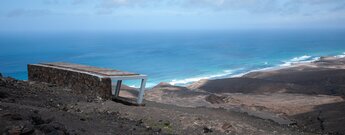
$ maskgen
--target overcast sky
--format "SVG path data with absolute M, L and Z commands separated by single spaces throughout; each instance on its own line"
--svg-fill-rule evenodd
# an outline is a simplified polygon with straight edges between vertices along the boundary
M 82 30 L 180 30 L 205 30 L 248 29 L 274 29 L 281 28 L 292 29 L 321 28 L 325 29 L 332 28 L 345 28 L 345 0 L 1 0 L 0 5 L 0 31 L 16 31 L 20 30 L 27 31 L 33 30 L 38 31 L 42 30 L 55 31 Z

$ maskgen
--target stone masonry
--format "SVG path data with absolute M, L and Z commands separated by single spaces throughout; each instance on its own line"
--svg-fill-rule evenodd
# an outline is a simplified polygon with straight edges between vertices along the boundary
M 29 81 L 36 81 L 50 83 L 69 88 L 78 93 L 89 96 L 94 97 L 98 96 L 104 99 L 111 99 L 111 90 L 112 88 L 111 83 L 111 79 L 109 78 L 101 78 L 97 76 L 94 75 L 81 72 L 77 72 L 60 68 L 51 67 L 38 64 L 29 64 L 28 67 L 28 77 Z

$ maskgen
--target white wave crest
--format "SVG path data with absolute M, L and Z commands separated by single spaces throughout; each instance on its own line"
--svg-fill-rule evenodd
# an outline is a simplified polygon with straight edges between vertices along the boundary
M 189 78 L 178 80 L 175 79 L 170 82 L 168 82 L 172 85 L 183 85 L 198 81 L 204 79 L 212 79 L 226 77 L 234 78 L 235 77 L 240 77 L 246 74 L 253 72 L 264 71 L 277 69 L 282 68 L 296 64 L 303 63 L 308 63 L 316 61 L 320 59 L 320 57 L 311 56 L 307 55 L 302 55 L 304 56 L 296 57 L 286 61 L 282 61 L 285 63 L 278 65 L 259 69 L 255 69 L 239 73 L 235 74 L 233 73 L 236 71 L 240 70 L 242 69 L 234 70 L 224 70 L 223 73 L 218 74 L 214 75 L 206 76 L 202 76 Z M 335 57 L 344 58 L 345 58 L 345 51 L 343 54 L 335 56 Z M 269 63 L 267 62 L 263 63 L 266 65 Z
M 313 56 L 304 55 L 303 56 L 297 57 L 291 59 L 290 62 L 295 62 L 304 61 L 309 59 Z
M 140 88 L 138 86 L 134 85 L 130 85 L 129 87 L 136 88 Z
M 157 83 L 149 82 L 147 82 L 145 87 L 147 88 L 151 88 L 157 85 Z M 131 85 L 130 87 L 136 88 L 140 88 L 141 87 L 139 83 L 138 85 Z
M 342 54 L 335 56 L 337 58 L 345 58 L 345 52 L 342 53 Z
M 316 61 L 320 59 L 320 57 L 314 57 L 306 55 L 302 55 L 304 56 L 296 57 L 295 57 L 287 61 L 284 61 L 284 63 L 280 65 L 279 66 L 283 67 L 290 66 L 294 64 L 303 63 L 307 63 Z
M 233 74 L 234 71 L 237 71 L 235 70 L 224 70 L 223 73 L 216 74 L 214 75 L 204 76 L 194 77 L 178 80 L 175 79 L 169 82 L 169 84 L 174 85 L 184 85 L 194 82 L 204 79 L 212 79 L 219 78 L 229 75 Z
M 284 63 L 277 66 L 267 67 L 265 68 L 255 69 L 245 72 L 233 75 L 230 77 L 241 77 L 249 73 L 263 71 L 273 70 L 282 68 L 293 65 L 293 64 L 302 63 L 307 63 L 316 61 L 320 59 L 320 57 L 314 57 L 306 55 L 302 55 L 304 56 L 296 57 L 295 57 L 289 60 L 284 62 Z
M 267 67 L 265 68 L 255 69 L 245 72 L 237 74 L 230 76 L 233 78 L 237 77 L 241 77 L 249 73 L 263 71 L 272 70 L 278 68 L 276 67 Z

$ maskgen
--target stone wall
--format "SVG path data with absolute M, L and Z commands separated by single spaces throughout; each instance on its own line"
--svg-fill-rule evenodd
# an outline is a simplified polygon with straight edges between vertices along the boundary
M 103 78 L 85 73 L 81 73 L 67 70 L 58 68 L 51 67 L 43 65 L 35 64 L 29 64 L 28 67 L 28 77 L 29 81 L 36 81 L 49 83 L 58 85 L 59 86 L 67 87 L 78 93 L 94 97 L 98 96 L 103 98 L 106 99 L 111 99 L 111 90 L 112 88 L 111 83 L 111 79 L 109 78 Z

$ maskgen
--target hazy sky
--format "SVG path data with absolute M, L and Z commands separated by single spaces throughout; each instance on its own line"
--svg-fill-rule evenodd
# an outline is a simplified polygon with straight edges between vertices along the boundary
M 0 5 L 0 31 L 37 30 L 37 31 L 44 30 L 60 31 L 73 30 L 195 30 L 204 29 L 208 30 L 219 29 L 256 29 L 279 28 L 295 29 L 314 28 L 345 28 L 345 0 L 1 0 Z

